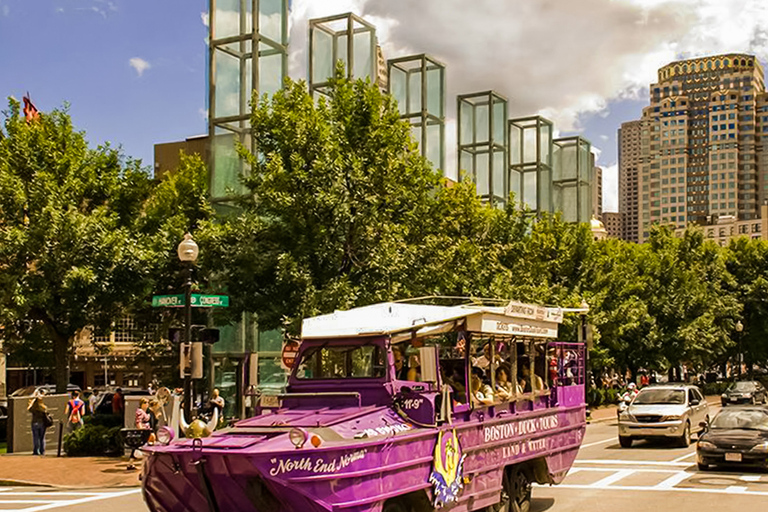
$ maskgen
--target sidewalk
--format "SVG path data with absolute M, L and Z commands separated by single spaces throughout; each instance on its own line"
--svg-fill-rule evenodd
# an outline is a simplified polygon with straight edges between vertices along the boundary
M 52 486 L 72 488 L 90 488 L 131 487 L 140 485 L 141 461 L 136 461 L 137 470 L 127 471 L 128 462 L 127 458 L 89 457 L 56 457 L 55 452 L 44 457 L 21 454 L 0 455 L 0 485 L 29 485 Z

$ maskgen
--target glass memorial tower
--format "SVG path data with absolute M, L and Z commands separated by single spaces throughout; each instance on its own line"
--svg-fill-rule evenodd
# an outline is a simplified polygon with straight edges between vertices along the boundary
M 529 208 L 537 213 L 552 212 L 553 208 L 552 200 L 553 158 L 553 123 L 539 115 L 509 120 L 508 124 L 509 134 L 509 186 L 517 203 L 524 208 Z
M 325 95 L 329 86 L 329 80 L 333 77 L 336 64 L 339 60 L 343 63 L 345 76 L 351 79 L 368 78 L 376 84 L 378 62 L 376 33 L 373 25 L 352 13 L 347 13 L 309 20 L 309 90 L 315 95 Z
M 411 126 L 413 138 L 418 142 L 421 153 L 434 167 L 444 170 L 445 154 L 445 66 L 429 56 L 422 54 L 388 60 L 388 92 L 397 100 L 401 118 L 408 120 Z
M 507 163 L 508 144 L 506 127 L 508 106 L 505 98 L 492 91 L 458 95 L 458 149 L 459 179 L 462 179 L 462 171 L 469 174 L 476 186 L 477 194 L 486 202 L 502 208 L 507 201 L 509 190 Z
M 280 89 L 287 70 L 288 22 L 288 0 L 209 0 L 209 35 L 208 130 L 211 147 L 210 176 L 210 191 L 212 200 L 219 210 L 228 208 L 222 204 L 243 191 L 239 178 L 247 170 L 245 164 L 235 152 L 235 141 L 254 151 L 250 123 L 250 103 L 253 95 L 271 94 Z
M 592 187 L 593 163 L 591 151 L 591 143 L 582 137 L 574 136 L 554 139 L 553 200 L 554 211 L 561 211 L 565 222 L 590 222 L 592 214 Z

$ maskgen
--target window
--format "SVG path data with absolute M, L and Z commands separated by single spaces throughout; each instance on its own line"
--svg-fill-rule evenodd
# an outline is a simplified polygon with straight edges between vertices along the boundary
M 382 351 L 377 345 L 327 345 L 310 348 L 304 353 L 296 374 L 298 379 L 329 379 L 352 378 L 382 378 L 385 374 L 385 368 Z

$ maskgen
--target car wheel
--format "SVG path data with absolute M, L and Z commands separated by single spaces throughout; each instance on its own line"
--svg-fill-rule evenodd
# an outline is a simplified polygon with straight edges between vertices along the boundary
M 678 442 L 679 446 L 684 447 L 689 447 L 691 440 L 691 432 L 690 423 L 686 422 L 683 433 L 680 437 Z
M 409 512 L 410 510 L 403 502 L 403 500 L 395 499 L 396 500 L 391 500 L 386 503 L 383 508 L 383 512 Z
M 703 471 L 708 471 L 710 468 L 709 464 L 697 463 L 698 470 Z
M 631 447 L 633 443 L 633 438 L 631 437 L 624 437 L 620 436 L 619 439 L 620 446 L 624 448 L 631 448 Z
M 529 512 L 531 507 L 531 500 L 532 486 L 525 471 L 516 468 L 512 471 L 511 480 L 510 508 L 511 512 Z

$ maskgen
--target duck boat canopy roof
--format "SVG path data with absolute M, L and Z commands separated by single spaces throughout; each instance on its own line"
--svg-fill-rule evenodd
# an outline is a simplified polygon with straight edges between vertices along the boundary
M 348 338 L 390 335 L 393 342 L 405 341 L 414 337 L 458 330 L 480 333 L 549 338 L 556 338 L 558 324 L 562 322 L 564 312 L 587 312 L 586 308 L 570 309 L 556 308 L 512 302 L 502 306 L 492 306 L 476 304 L 449 306 L 395 302 L 386 302 L 304 319 L 302 326 L 302 339 Z

